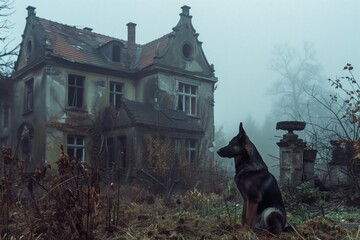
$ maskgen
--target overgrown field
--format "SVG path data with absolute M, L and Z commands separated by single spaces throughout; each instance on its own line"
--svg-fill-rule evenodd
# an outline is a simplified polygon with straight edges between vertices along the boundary
M 12 155 L 11 150 L 2 148 L 1 208 L 0 217 L 1 239 L 129 239 L 289 239 L 360 239 L 360 228 L 356 223 L 360 222 L 360 213 L 358 198 L 350 189 L 341 188 L 334 191 L 321 191 L 306 184 L 283 193 L 288 213 L 288 222 L 295 230 L 275 236 L 263 230 L 243 231 L 240 224 L 241 200 L 232 181 L 225 182 L 220 192 L 215 193 L 192 189 L 168 192 L 154 195 L 146 183 L 115 184 L 102 181 L 98 170 L 86 168 L 82 163 L 70 158 L 63 153 L 57 162 L 58 174 L 47 174 L 48 167 L 44 167 L 31 174 L 24 174 L 23 169 L 23 162 Z
M 239 202 L 228 201 L 224 200 L 224 196 L 213 194 L 203 194 L 196 190 L 189 191 L 167 203 L 162 199 L 153 199 L 149 196 L 144 198 L 144 192 L 132 188 L 133 193 L 138 191 L 139 195 L 130 202 L 121 204 L 120 220 L 112 233 L 99 228 L 95 235 L 99 238 L 110 239 L 229 239 L 233 240 L 238 239 L 353 239 L 360 239 L 360 228 L 349 223 L 360 222 L 360 210 L 357 208 L 342 206 L 336 202 L 324 207 L 326 212 L 325 216 L 322 216 L 320 212 L 316 211 L 314 206 L 303 204 L 299 207 L 288 213 L 289 224 L 294 227 L 294 231 L 275 236 L 270 233 L 263 230 L 242 231 L 239 218 L 241 212 L 241 208 Z M 348 222 L 348 226 L 342 225 Z

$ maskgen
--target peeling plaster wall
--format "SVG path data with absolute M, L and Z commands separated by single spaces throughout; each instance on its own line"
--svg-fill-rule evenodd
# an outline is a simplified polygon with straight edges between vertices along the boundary
M 53 165 L 58 159 L 60 155 L 61 150 L 60 149 L 61 144 L 65 144 L 64 143 L 65 134 L 63 132 L 59 131 L 54 131 L 50 129 L 46 129 L 46 144 L 45 142 L 46 153 L 44 157 L 45 159 L 45 163 Z
M 47 95 L 48 120 L 55 118 L 63 113 L 67 108 L 67 83 L 68 75 L 71 74 L 77 75 L 85 77 L 84 90 L 84 96 L 83 100 L 84 110 L 92 114 L 93 112 L 108 106 L 109 102 L 109 87 L 110 81 L 112 81 L 124 83 L 124 97 L 133 101 L 135 97 L 133 84 L 129 79 L 117 78 L 104 75 L 92 74 L 85 72 L 70 70 L 58 67 L 51 66 L 48 75 L 48 85 L 47 90 L 50 94 Z
M 214 153 L 208 150 L 210 149 L 214 140 L 214 111 L 213 107 L 214 93 L 214 82 L 209 81 L 177 76 L 163 73 L 159 73 L 147 77 L 140 80 L 138 84 L 138 89 L 137 100 L 140 101 L 151 104 L 155 104 L 155 98 L 161 107 L 175 109 L 177 108 L 177 101 L 178 83 L 181 82 L 194 85 L 198 87 L 198 116 L 193 117 L 198 120 L 199 124 L 204 128 L 205 134 L 199 145 L 200 146 L 199 151 L 202 156 L 201 157 L 205 164 L 207 162 L 212 163 L 214 158 Z M 193 136 L 195 140 L 198 137 Z
M 130 100 L 135 100 L 135 90 L 132 80 L 105 75 L 97 74 L 93 74 L 88 72 L 69 69 L 54 65 L 48 65 L 46 73 L 46 92 L 50 94 L 46 94 L 46 111 L 47 109 L 46 121 L 48 122 L 52 121 L 60 123 L 65 123 L 69 117 L 67 113 L 67 96 L 68 92 L 67 87 L 68 75 L 72 74 L 86 77 L 85 78 L 84 89 L 83 110 L 88 113 L 90 117 L 94 117 L 94 114 L 109 106 L 109 85 L 111 81 L 120 82 L 124 84 L 124 97 Z M 66 149 L 66 139 L 67 135 L 61 131 L 51 128 L 47 128 L 46 147 L 46 161 L 49 163 L 54 163 L 58 158 L 60 151 L 60 144 L 63 144 Z M 86 156 L 90 156 L 92 150 L 88 149 Z M 73 109 L 72 111 L 78 111 Z M 88 157 L 87 160 L 91 160 Z
M 26 171 L 33 171 L 43 163 L 45 151 L 42 147 L 44 143 L 44 122 L 46 111 L 44 111 L 45 96 L 44 89 L 45 85 L 43 75 L 43 68 L 35 69 L 31 74 L 26 75 L 18 79 L 14 80 L 14 96 L 11 114 L 11 131 L 8 136 L 10 141 L 11 147 L 17 152 L 19 157 L 22 158 L 22 143 L 17 134 L 21 134 L 19 127 L 24 123 L 29 123 L 34 130 L 34 134 L 30 140 L 31 156 L 25 164 L 26 168 Z M 32 111 L 26 112 L 24 111 L 25 97 L 26 96 L 25 89 L 25 83 L 32 79 L 33 81 L 33 107 Z

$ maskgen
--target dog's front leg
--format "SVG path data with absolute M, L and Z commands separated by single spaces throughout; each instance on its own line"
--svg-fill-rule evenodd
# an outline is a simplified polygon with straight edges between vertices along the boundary
M 254 202 L 252 202 L 248 200 L 247 203 L 246 209 L 245 222 L 245 226 L 249 227 L 250 228 L 252 227 L 253 221 L 256 215 L 257 210 L 258 206 L 258 203 Z
M 247 210 L 246 212 L 247 204 L 247 199 L 243 197 L 243 205 L 242 209 L 241 220 L 242 226 L 244 226 L 246 222 L 246 214 Z

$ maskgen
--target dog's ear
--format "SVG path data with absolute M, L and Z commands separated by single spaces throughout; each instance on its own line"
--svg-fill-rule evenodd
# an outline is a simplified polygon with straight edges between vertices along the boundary
M 249 143 L 249 139 L 244 129 L 243 130 L 242 122 L 240 122 L 239 129 L 239 135 L 238 135 L 240 139 L 241 142 L 245 145 Z
M 242 122 L 240 122 L 239 129 L 239 135 L 241 135 L 245 134 L 245 132 L 242 125 Z

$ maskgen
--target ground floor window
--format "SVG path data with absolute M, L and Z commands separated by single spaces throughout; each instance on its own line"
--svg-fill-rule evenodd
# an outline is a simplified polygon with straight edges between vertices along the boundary
M 81 161 L 84 161 L 85 159 L 85 139 L 81 136 L 77 136 L 69 135 L 67 138 L 67 153 L 68 155 L 77 159 Z
M 185 142 L 185 151 L 186 161 L 191 164 L 195 163 L 197 154 L 197 140 L 191 139 L 186 139 Z

